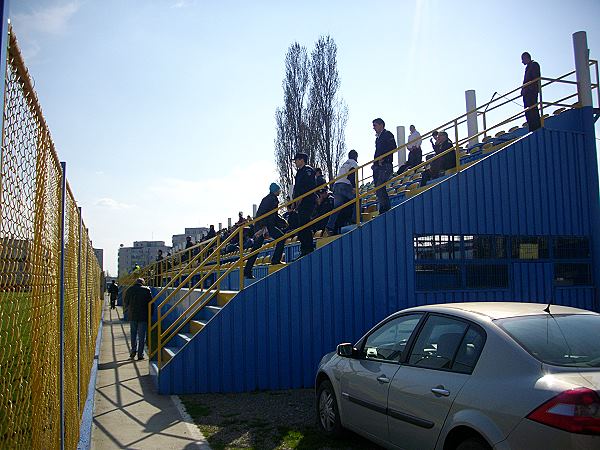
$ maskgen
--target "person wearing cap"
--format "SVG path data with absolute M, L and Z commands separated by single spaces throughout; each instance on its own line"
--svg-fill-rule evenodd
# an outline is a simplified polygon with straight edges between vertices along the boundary
M 308 165 L 308 154 L 300 152 L 295 155 L 293 160 L 296 166 L 297 170 L 292 198 L 295 199 L 312 190 L 316 187 L 315 172 L 313 168 Z M 315 194 L 310 194 L 299 200 L 296 204 L 298 227 L 301 227 L 311 221 L 311 219 L 315 206 Z M 312 231 L 309 226 L 298 232 L 298 238 L 300 242 L 300 257 L 304 256 L 314 251 L 314 245 Z
M 130 358 L 134 359 L 137 352 L 137 359 L 141 360 L 145 359 L 143 355 L 148 323 L 148 305 L 152 299 L 151 289 L 144 285 L 145 281 L 143 278 L 138 278 L 133 286 L 127 289 L 124 300 L 124 307 L 127 311 L 128 318 L 130 321 L 130 335 L 131 343 Z
M 328 190 L 327 185 L 317 192 L 316 205 L 312 219 L 315 219 L 324 215 L 333 210 L 334 206 L 334 198 L 332 193 Z M 330 216 L 328 216 L 315 223 L 312 227 L 313 231 L 325 230 Z
M 375 186 L 382 186 L 376 190 L 376 194 L 379 206 L 379 213 L 382 214 L 389 210 L 391 206 L 385 184 L 391 177 L 393 171 L 393 155 L 391 154 L 375 161 L 372 167 Z M 376 132 L 376 139 L 375 143 L 376 149 L 374 156 L 375 159 L 397 148 L 394 136 L 391 132 L 385 129 L 385 123 L 381 118 L 377 118 L 372 121 L 374 131 Z
M 358 154 L 356 150 L 351 150 L 348 154 L 348 160 L 343 163 L 338 172 L 338 176 L 348 175 L 339 179 L 335 182 L 333 187 L 334 203 L 334 209 L 353 199 L 355 194 L 356 172 L 348 173 L 352 170 L 358 168 L 357 160 Z M 329 216 L 326 228 L 327 235 L 335 235 L 338 230 L 338 216 L 347 216 L 346 210 L 353 211 L 354 207 L 350 204 L 349 206 Z
M 262 199 L 256 213 L 257 218 L 265 214 L 270 213 L 265 217 L 256 222 L 255 227 L 256 232 L 253 237 L 254 243 L 252 247 L 252 252 L 259 249 L 264 243 L 266 231 L 273 240 L 277 239 L 284 234 L 282 230 L 287 225 L 284 220 L 278 214 L 280 187 L 275 183 L 271 183 L 268 194 Z M 285 240 L 281 240 L 276 244 L 274 252 L 271 258 L 271 264 L 281 264 L 281 258 L 284 250 Z M 252 268 L 258 256 L 258 252 L 247 260 L 245 265 L 244 272 L 245 278 L 254 279 Z

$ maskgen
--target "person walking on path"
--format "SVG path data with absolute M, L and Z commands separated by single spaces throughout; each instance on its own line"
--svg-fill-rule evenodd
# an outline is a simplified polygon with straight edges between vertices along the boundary
M 372 167 L 375 186 L 380 186 L 376 191 L 376 194 L 379 206 L 379 213 L 382 214 L 388 211 L 391 206 L 385 184 L 391 177 L 393 173 L 393 155 L 389 154 L 384 158 L 375 161 Z M 372 123 L 376 134 L 376 139 L 375 143 L 376 149 L 374 156 L 375 159 L 397 148 L 394 136 L 391 132 L 385 129 L 385 122 L 380 118 L 375 118 Z
M 148 305 L 152 299 L 151 289 L 144 285 L 145 282 L 143 278 L 138 278 L 133 286 L 128 289 L 125 294 L 124 305 L 127 311 L 130 322 L 130 333 L 131 345 L 130 358 L 134 358 L 137 352 L 137 359 L 141 360 L 145 359 L 143 355 L 148 323 Z
M 108 290 L 110 297 L 110 309 L 116 309 L 116 308 L 115 304 L 118 297 L 118 287 L 114 279 L 109 286 Z
M 541 126 L 541 122 L 538 107 L 539 82 L 534 82 L 526 86 L 522 86 L 521 93 L 526 111 L 525 115 L 530 132 L 539 129 Z M 528 52 L 524 52 L 521 56 L 522 63 L 526 66 L 523 84 L 524 85 L 541 77 L 540 67 L 537 62 L 532 60 L 531 56 Z

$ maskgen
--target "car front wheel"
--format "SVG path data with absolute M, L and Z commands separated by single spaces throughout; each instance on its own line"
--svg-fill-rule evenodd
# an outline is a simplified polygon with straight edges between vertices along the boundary
M 338 437 L 342 432 L 342 428 L 334 388 L 329 380 L 323 382 L 318 386 L 316 403 L 317 407 L 317 420 L 319 429 L 324 433 L 328 435 Z

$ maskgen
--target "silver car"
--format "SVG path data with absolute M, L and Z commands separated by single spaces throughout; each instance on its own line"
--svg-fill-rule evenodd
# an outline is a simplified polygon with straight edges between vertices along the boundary
M 481 303 L 475 302 L 424 306 L 407 309 L 391 315 L 373 328 L 355 344 L 340 344 L 336 352 L 323 356 L 316 378 L 316 403 L 319 427 L 327 434 L 337 435 L 346 427 L 387 448 L 456 450 L 495 449 L 600 449 L 600 314 L 564 306 L 524 303 Z

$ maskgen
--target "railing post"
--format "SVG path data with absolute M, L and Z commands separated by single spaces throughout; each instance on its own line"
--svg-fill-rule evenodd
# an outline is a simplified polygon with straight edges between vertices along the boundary
M 158 369 L 162 368 L 162 329 L 161 325 L 162 317 L 161 313 L 160 302 L 157 301 L 157 355 Z
M 454 120 L 455 140 L 455 154 L 456 172 L 458 172 L 460 167 L 460 158 L 459 143 L 458 145 L 459 140 L 458 127 L 458 123 L 456 119 Z
M 60 449 L 64 450 L 65 442 L 65 410 L 64 403 L 65 399 L 64 360 L 64 336 L 65 292 L 65 220 L 66 198 L 66 163 L 61 161 L 62 177 L 61 183 L 60 228 L 60 265 L 59 298 L 59 325 L 59 378 L 60 400 Z
M 542 85 L 541 80 L 537 80 L 538 87 L 540 100 L 539 101 L 540 113 L 539 111 L 541 123 L 542 128 L 544 125 L 544 116 L 543 118 L 544 113 L 543 100 Z M 538 108 L 538 105 L 535 105 L 531 108 Z
M 355 184 L 356 206 L 356 212 L 355 210 L 356 221 L 357 227 L 361 225 L 361 211 L 359 181 L 358 171 L 357 169 L 354 173 L 355 180 Z
M 484 140 L 487 136 L 487 129 L 486 112 L 484 111 L 482 112 L 482 116 L 483 130 L 484 128 L 483 132 Z
M 213 276 L 215 276 L 214 272 L 216 271 L 217 275 L 216 274 L 217 279 L 220 278 L 220 263 L 221 249 L 218 249 L 216 257 L 216 264 L 215 269 L 217 270 L 213 270 Z M 220 245 L 221 241 L 221 237 L 220 232 L 217 236 L 216 243 L 216 247 L 217 249 Z M 220 281 L 216 287 L 216 290 L 217 294 L 220 292 Z
M 243 262 L 243 256 L 244 252 L 243 245 L 243 225 L 240 225 L 239 230 L 239 286 L 239 290 L 241 291 L 244 287 L 244 275 L 243 271 L 244 267 Z

